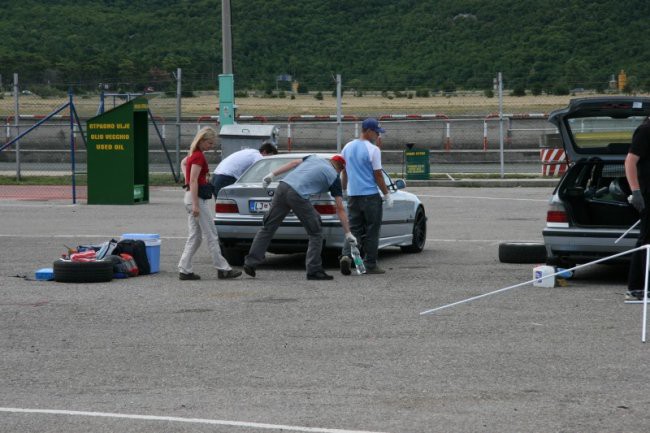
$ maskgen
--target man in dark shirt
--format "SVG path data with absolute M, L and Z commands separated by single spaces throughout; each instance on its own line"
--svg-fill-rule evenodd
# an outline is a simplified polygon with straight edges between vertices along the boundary
M 640 232 L 636 247 L 642 246 L 650 243 L 650 218 L 646 203 L 650 203 L 650 116 L 634 131 L 631 145 L 625 161 L 625 171 L 627 180 L 632 192 L 630 202 L 640 214 Z M 644 249 L 633 253 L 631 260 L 628 281 L 628 296 L 643 299 L 643 291 L 645 282 L 646 255 Z

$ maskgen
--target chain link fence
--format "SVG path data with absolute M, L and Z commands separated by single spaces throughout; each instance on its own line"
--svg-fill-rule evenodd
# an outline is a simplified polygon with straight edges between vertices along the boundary
M 263 90 L 237 90 L 235 96 L 238 123 L 266 123 L 278 126 L 280 152 L 334 151 L 359 134 L 360 122 L 367 117 L 378 117 L 387 131 L 383 139 L 383 161 L 390 172 L 404 174 L 404 150 L 410 147 L 429 149 L 431 172 L 519 173 L 542 174 L 541 149 L 558 146 L 555 128 L 547 122 L 548 112 L 566 106 L 571 98 L 621 93 L 615 84 L 593 86 L 597 91 L 581 87 L 558 92 L 544 92 L 540 90 L 509 89 L 507 79 L 500 97 L 498 90 L 471 91 L 422 89 L 386 90 L 345 84 L 343 75 L 342 97 L 338 100 L 331 77 L 324 77 L 322 90 L 310 90 L 295 84 L 277 82 L 276 87 Z M 61 186 L 77 174 L 79 198 L 84 199 L 85 151 L 83 136 L 86 121 L 104 110 L 109 110 L 142 93 L 147 96 L 151 113 L 149 150 L 151 174 L 173 179 L 170 166 L 177 169 L 195 133 L 203 126 L 212 126 L 219 131 L 219 99 L 216 90 L 198 90 L 190 79 L 180 83 L 169 79 L 163 92 L 151 85 L 142 92 L 120 92 L 117 85 L 102 83 L 93 91 L 75 91 L 72 99 L 82 127 L 70 121 L 70 109 L 66 108 L 11 145 L 13 139 L 70 101 L 63 85 L 21 82 L 16 76 L 13 88 L 1 93 L 0 104 L 0 155 L 0 177 L 3 181 L 0 198 L 21 195 L 20 187 L 34 176 L 53 178 L 52 196 L 71 197 Z M 209 161 L 213 167 L 220 161 L 219 145 Z M 49 187 L 40 185 L 38 194 L 47 196 Z M 339 124 L 336 114 L 340 107 L 342 116 Z M 172 160 L 167 160 L 166 147 Z

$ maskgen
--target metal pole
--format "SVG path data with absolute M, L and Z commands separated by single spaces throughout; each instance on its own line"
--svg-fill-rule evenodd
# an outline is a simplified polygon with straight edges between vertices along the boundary
M 73 95 L 72 86 L 69 89 L 69 97 L 70 129 L 70 141 L 71 163 L 72 192 L 73 204 L 76 204 L 76 171 L 75 148 L 75 133 L 74 129 L 75 125 L 74 114 Z
M 222 47 L 223 73 L 219 75 L 219 124 L 223 126 L 236 123 L 234 88 L 234 77 L 232 73 L 232 48 L 231 25 L 230 0 L 222 0 Z
M 336 77 L 337 106 L 337 153 L 340 153 L 342 144 L 342 103 L 341 80 L 341 74 L 337 74 Z
M 178 173 L 180 173 L 180 165 L 181 157 L 180 159 L 181 136 L 181 116 L 182 112 L 181 108 L 182 96 L 182 86 L 181 82 L 182 74 L 182 69 L 177 67 L 177 72 L 176 77 L 177 81 L 176 100 L 176 124 L 177 128 L 176 135 L 176 168 Z
M 222 40 L 223 74 L 232 74 L 232 48 L 231 25 L 231 15 L 230 0 L 222 0 Z
M 14 121 L 16 136 L 20 135 L 19 122 L 20 117 L 19 102 L 19 87 L 18 74 L 14 72 L 14 106 L 15 110 Z M 21 174 L 20 151 L 20 141 L 16 141 L 15 146 L 16 172 L 16 178 L 19 182 L 21 179 Z
M 97 114 L 103 114 L 105 110 L 105 93 L 103 88 L 103 84 L 100 84 L 102 87 L 100 94 L 100 102 L 99 109 Z
M 504 176 L 504 145 L 503 122 L 503 91 L 502 74 L 500 71 L 498 74 L 499 108 L 499 135 L 500 157 L 500 176 L 503 180 Z
M 640 219 L 635 223 L 618 238 L 617 239 L 614 243 L 616 244 L 617 243 L 622 239 L 632 230 L 642 221 Z

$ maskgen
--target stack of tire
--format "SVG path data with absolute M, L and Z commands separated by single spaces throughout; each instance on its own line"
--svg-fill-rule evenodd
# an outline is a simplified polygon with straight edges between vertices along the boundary
M 65 260 L 58 260 L 53 263 L 54 280 L 58 282 L 86 283 L 91 282 L 107 282 L 113 280 L 113 265 L 111 261 L 98 260 L 96 261 L 80 262 Z
M 501 263 L 536 264 L 545 263 L 547 258 L 546 246 L 542 243 L 530 242 L 504 242 L 499 244 L 499 259 Z

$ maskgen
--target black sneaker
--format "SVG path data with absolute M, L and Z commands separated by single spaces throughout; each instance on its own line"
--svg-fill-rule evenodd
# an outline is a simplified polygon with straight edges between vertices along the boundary
M 248 275 L 255 278 L 256 274 L 255 268 L 252 267 L 248 265 L 244 265 L 243 268 L 244 272 Z
M 634 290 L 626 292 L 625 297 L 626 300 L 643 300 L 644 298 L 644 293 L 643 289 L 639 290 Z
M 380 268 L 377 266 L 378 267 L 370 268 L 366 268 L 366 273 L 369 274 L 385 274 L 386 271 L 384 269 Z
M 309 274 L 307 274 L 307 280 L 333 280 L 333 276 L 327 274 L 323 271 L 319 271 Z
M 180 272 L 179 275 L 179 279 L 182 280 L 200 280 L 200 276 L 198 274 L 192 273 L 184 273 Z
M 351 275 L 351 261 L 350 257 L 346 256 L 342 256 L 339 261 L 341 274 L 348 276 Z
M 236 278 L 242 275 L 242 271 L 232 270 L 233 269 L 225 271 L 221 270 L 218 270 L 218 279 L 231 279 Z

